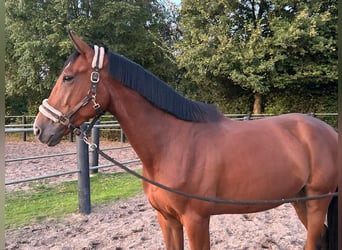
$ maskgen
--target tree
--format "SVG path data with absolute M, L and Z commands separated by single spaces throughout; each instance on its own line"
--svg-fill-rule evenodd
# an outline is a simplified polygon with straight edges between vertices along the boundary
M 24 99 L 29 99 L 34 103 L 44 93 L 50 88 L 56 77 L 54 74 L 63 63 L 61 55 L 70 50 L 66 43 L 63 43 L 63 38 L 65 39 L 67 35 L 62 35 L 62 29 L 65 33 L 64 23 L 65 24 L 63 13 L 51 12 L 53 5 L 49 4 L 45 1 L 6 1 L 5 5 L 6 9 L 5 28 L 6 39 L 7 43 L 5 57 L 6 77 L 6 96 L 20 96 Z M 66 7 L 57 4 L 56 8 Z
M 125 1 L 93 0 L 30 0 L 24 1 L 6 0 L 6 37 L 7 41 L 6 54 L 6 106 L 10 109 L 12 96 L 20 96 L 32 110 L 25 110 L 31 113 L 35 113 L 42 99 L 48 95 L 59 74 L 64 62 L 73 49 L 67 34 L 67 29 L 71 28 L 91 44 L 105 45 L 114 51 L 120 53 L 141 64 L 164 80 L 172 83 L 175 79 L 174 75 L 177 69 L 171 53 L 166 53 L 170 37 L 165 32 L 168 28 L 167 19 L 170 15 L 164 5 L 155 0 L 129 0 Z
M 203 88 L 211 88 L 210 92 L 215 92 L 214 87 L 219 93 L 214 96 L 224 96 L 225 89 L 230 89 L 232 85 L 238 85 L 254 95 L 253 113 L 258 113 L 262 112 L 262 96 L 267 94 L 274 89 L 294 88 L 299 85 L 314 85 L 336 84 L 337 78 L 336 23 L 337 16 L 336 1 L 285 1 L 263 0 L 223 1 L 195 1 L 183 0 L 181 14 L 181 24 L 183 36 L 177 46 L 180 52 L 177 57 L 180 66 L 186 71 L 185 76 Z

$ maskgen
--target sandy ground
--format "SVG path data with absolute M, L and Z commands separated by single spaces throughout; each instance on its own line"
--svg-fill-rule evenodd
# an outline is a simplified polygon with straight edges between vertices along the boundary
M 6 231 L 6 249 L 57 249 L 65 250 L 110 249 L 122 250 L 127 249 L 165 249 L 161 232 L 157 220 L 156 213 L 147 201 L 143 194 L 125 201 L 121 201 L 109 204 L 93 207 L 90 215 L 73 214 L 62 219 L 48 219 L 42 223 L 29 225 L 24 227 Z M 306 231 L 295 215 L 294 209 L 288 203 L 277 208 L 260 213 L 239 215 L 220 215 L 211 217 L 210 227 L 211 249 L 217 250 L 226 249 L 275 249 L 290 250 L 303 249 Z M 58 157 L 47 159 L 39 159 L 6 163 L 5 170 L 6 181 L 25 178 L 77 169 L 76 155 Z M 75 143 L 65 142 L 55 147 L 50 148 L 37 142 L 6 142 L 5 160 L 35 155 L 46 155 L 55 153 L 76 152 Z M 110 151 L 111 155 L 120 160 L 134 159 L 137 155 L 130 149 Z M 5 190 L 9 192 L 18 189 L 29 189 L 31 184 L 26 183 L 7 186 Z M 49 179 L 48 182 L 57 182 L 65 180 L 75 179 L 75 174 L 61 177 Z M 109 142 L 100 142 L 102 148 L 121 146 L 124 144 Z M 117 171 L 117 168 L 111 168 L 103 171 Z M 99 164 L 107 164 L 106 160 L 101 160 Z M 189 249 L 187 239 L 184 246 Z

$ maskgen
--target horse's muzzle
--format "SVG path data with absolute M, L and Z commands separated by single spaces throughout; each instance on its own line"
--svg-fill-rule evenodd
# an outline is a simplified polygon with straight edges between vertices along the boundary
M 55 123 L 48 119 L 43 116 L 39 116 L 39 114 L 38 114 L 33 125 L 33 132 L 36 138 L 41 142 L 48 145 L 49 146 L 54 146 L 58 144 L 61 140 L 62 136 L 66 133 L 67 128 L 58 123 Z

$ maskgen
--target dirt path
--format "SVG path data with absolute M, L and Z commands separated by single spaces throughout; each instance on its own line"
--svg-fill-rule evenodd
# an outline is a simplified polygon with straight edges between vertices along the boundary
M 43 250 L 50 249 L 63 250 L 110 249 L 147 249 L 156 250 L 165 248 L 155 212 L 148 203 L 144 195 L 139 195 L 128 200 L 95 207 L 90 215 L 73 214 L 60 220 L 47 220 L 43 223 L 30 225 L 25 227 L 6 231 L 6 249 L 39 249 Z M 244 215 L 226 215 L 212 216 L 210 225 L 211 243 L 211 249 L 215 250 L 228 249 L 260 249 L 295 250 L 303 249 L 305 236 L 305 230 L 297 218 L 292 207 L 287 204 L 274 209 L 260 213 Z M 42 173 L 47 174 L 67 170 L 76 169 L 76 158 L 74 155 L 60 158 L 41 159 L 18 162 L 7 163 L 5 167 L 5 175 L 6 181 L 16 179 L 31 177 Z M 6 142 L 6 148 L 5 159 L 62 152 L 76 152 L 75 143 L 64 142 L 56 147 L 50 148 L 36 142 Z M 135 154 L 130 148 L 110 153 L 120 160 L 136 158 Z M 20 185 L 7 186 L 5 190 L 10 191 L 18 188 L 27 189 L 33 184 L 18 184 Z M 118 143 L 101 142 L 103 148 L 123 145 Z M 60 181 L 76 177 L 72 175 L 52 179 L 51 181 Z M 185 248 L 189 250 L 187 239 Z M 99 164 L 108 164 L 101 160 Z
M 49 147 L 36 141 L 21 142 L 15 141 L 9 141 L 5 143 L 5 160 L 12 159 L 23 158 L 33 156 L 42 156 L 65 153 L 75 153 L 71 155 L 61 156 L 57 156 L 49 158 L 34 159 L 21 161 L 10 162 L 6 163 L 5 170 L 5 176 L 6 182 L 15 180 L 49 175 L 73 170 L 77 170 L 76 143 L 73 142 L 63 141 L 59 144 L 53 147 Z M 120 161 L 136 159 L 138 158 L 132 148 L 128 144 L 116 142 L 104 141 L 100 141 L 100 149 L 108 149 L 126 147 L 125 149 L 106 151 L 109 155 Z M 78 178 L 76 174 L 65 175 L 33 182 L 28 182 L 12 185 L 7 185 L 5 190 L 9 191 L 21 189 L 27 190 L 29 187 L 38 183 L 51 183 Z M 116 167 L 101 169 L 100 172 L 109 172 L 118 171 L 120 170 Z M 111 163 L 100 157 L 99 162 L 100 166 Z M 132 166 L 142 167 L 136 164 Z

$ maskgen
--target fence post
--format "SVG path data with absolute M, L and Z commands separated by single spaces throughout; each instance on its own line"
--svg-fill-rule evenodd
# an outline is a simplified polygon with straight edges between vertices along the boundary
M 125 143 L 126 141 L 126 137 L 122 129 L 120 129 L 121 135 L 121 143 Z
M 80 213 L 85 214 L 91 214 L 90 188 L 89 165 L 88 145 L 86 144 L 80 136 L 77 136 L 76 140 L 77 150 L 77 163 L 79 171 L 78 176 L 78 191 L 79 209 Z M 82 131 L 86 130 L 86 126 L 84 123 L 81 127 Z
M 251 114 L 246 114 L 248 115 L 244 117 L 243 120 L 252 120 L 252 118 Z
M 26 131 L 23 131 L 22 137 L 23 141 L 26 141 L 27 137 L 26 136 Z M 22 124 L 25 125 L 26 123 L 26 117 L 24 114 L 22 117 Z M 25 127 L 27 126 L 23 127 L 23 128 L 27 128 Z
M 92 134 L 91 136 L 92 140 L 92 144 L 96 144 L 99 149 L 99 134 L 100 132 L 99 127 L 95 126 L 98 125 L 99 125 L 99 121 L 100 120 L 96 121 L 95 125 L 92 129 Z M 94 150 L 90 151 L 90 167 L 98 166 L 98 161 L 99 157 L 98 153 Z M 98 169 L 92 169 L 91 172 L 93 174 L 98 173 Z
M 73 131 L 70 131 L 69 136 L 69 142 L 73 142 L 73 133 L 74 135 Z

